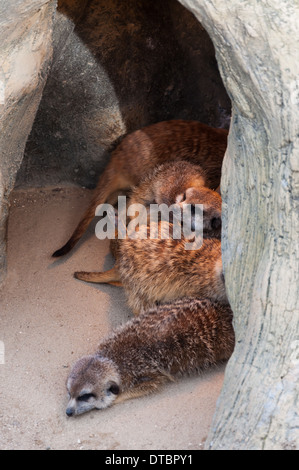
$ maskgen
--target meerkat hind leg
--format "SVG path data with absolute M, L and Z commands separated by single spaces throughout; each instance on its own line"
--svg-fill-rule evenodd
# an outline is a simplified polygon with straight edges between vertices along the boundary
M 116 267 L 113 268 L 105 272 L 75 272 L 74 275 L 75 278 L 81 280 L 91 283 L 104 283 L 120 287 L 122 287 L 122 283 L 117 269 Z

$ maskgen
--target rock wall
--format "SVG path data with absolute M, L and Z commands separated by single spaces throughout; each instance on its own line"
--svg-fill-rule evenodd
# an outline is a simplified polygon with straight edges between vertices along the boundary
M 299 135 L 298 113 L 299 105 L 299 64 L 298 60 L 299 42 L 299 4 L 290 0 L 269 0 L 244 2 L 239 0 L 180 0 L 198 17 L 212 38 L 223 80 L 232 99 L 233 112 L 228 147 L 223 166 L 221 191 L 223 199 L 223 222 L 222 245 L 226 287 L 233 310 L 236 335 L 236 348 L 227 368 L 224 385 L 207 445 L 208 449 L 259 450 L 299 449 L 298 385 L 299 381 Z
M 29 139 L 23 165 L 18 178 L 18 185 L 46 185 L 64 182 L 74 182 L 87 187 L 93 186 L 107 161 L 108 153 L 122 135 L 148 124 L 173 118 L 196 119 L 218 127 L 228 127 L 230 114 L 230 102 L 218 72 L 213 45 L 207 33 L 192 14 L 176 0 L 136 0 L 93 0 L 89 1 L 59 0 L 54 31 L 54 61 L 34 127 Z
M 6 232 L 9 204 L 9 195 L 15 183 L 16 175 L 22 160 L 27 139 L 31 129 L 41 98 L 52 57 L 52 20 L 56 5 L 55 0 L 2 0 L 0 7 L 0 142 L 0 282 L 5 273 L 6 263 Z

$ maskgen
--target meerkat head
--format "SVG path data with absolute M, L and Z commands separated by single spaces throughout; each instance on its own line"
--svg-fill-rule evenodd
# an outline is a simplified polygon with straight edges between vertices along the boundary
M 203 230 L 204 236 L 207 236 L 219 238 L 221 237 L 221 197 L 217 192 L 205 187 L 190 187 L 176 197 L 176 202 L 182 209 L 184 205 L 191 205 L 191 227 L 193 231 L 195 228 L 195 218 L 196 214 L 195 209 L 196 204 L 203 204 Z
M 69 416 L 79 415 L 94 409 L 104 409 L 110 406 L 115 400 L 120 393 L 121 380 L 117 369 L 113 362 L 106 358 L 94 355 L 95 356 L 86 356 L 77 361 L 73 367 L 67 381 L 67 388 L 69 396 L 69 402 L 65 413 Z

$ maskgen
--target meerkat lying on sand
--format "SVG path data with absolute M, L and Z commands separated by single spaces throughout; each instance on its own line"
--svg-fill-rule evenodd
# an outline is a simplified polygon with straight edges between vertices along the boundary
M 185 374 L 193 374 L 213 366 L 217 363 L 228 360 L 234 350 L 234 333 L 232 325 L 232 313 L 230 307 L 208 299 L 187 298 L 149 310 L 139 317 L 133 319 L 102 341 L 95 354 L 83 357 L 73 366 L 67 381 L 69 400 L 66 411 L 67 416 L 79 415 L 94 409 L 103 409 L 127 399 L 139 397 L 154 392 L 165 383 Z

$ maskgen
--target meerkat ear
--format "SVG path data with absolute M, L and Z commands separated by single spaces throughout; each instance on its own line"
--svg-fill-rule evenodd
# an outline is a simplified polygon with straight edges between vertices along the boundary
M 176 203 L 184 203 L 188 198 L 192 199 L 192 196 L 193 198 L 195 194 L 196 196 L 196 188 L 194 187 L 190 187 L 186 189 L 185 192 L 178 195 L 177 195 L 176 199 Z
M 119 385 L 115 382 L 110 382 L 108 385 L 107 390 L 108 394 L 112 394 L 117 395 L 120 393 L 120 389 Z
M 182 193 L 176 196 L 176 202 L 175 200 L 176 204 L 178 204 L 184 202 L 186 199 L 186 193 Z

